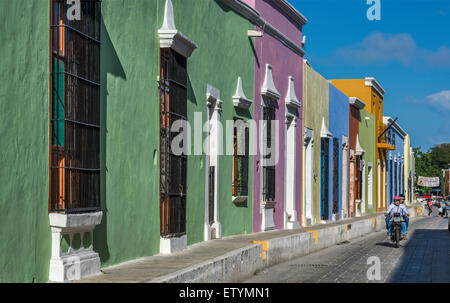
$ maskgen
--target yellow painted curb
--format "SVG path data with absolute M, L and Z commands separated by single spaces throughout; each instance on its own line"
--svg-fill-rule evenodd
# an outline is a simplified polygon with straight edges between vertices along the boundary
M 305 232 L 309 232 L 313 233 L 313 237 L 316 245 L 318 244 L 318 231 L 316 230 L 308 230 Z
M 262 259 L 265 260 L 266 260 L 266 253 L 268 249 L 268 241 L 251 241 L 251 243 L 256 244 L 261 244 L 262 246 Z

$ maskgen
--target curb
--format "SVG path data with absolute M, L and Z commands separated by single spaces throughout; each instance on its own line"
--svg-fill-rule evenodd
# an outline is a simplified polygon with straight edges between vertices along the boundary
M 374 217 L 360 220 L 349 223 L 344 222 L 314 230 L 309 230 L 286 236 L 260 241 L 254 241 L 246 247 L 232 251 L 226 254 L 196 265 L 191 266 L 182 270 L 147 281 L 144 283 L 233 283 L 241 281 L 252 276 L 258 271 L 270 266 L 312 253 L 355 238 L 385 229 L 385 218 L 383 214 Z M 412 207 L 408 209 L 410 213 L 410 218 L 414 220 L 417 209 Z

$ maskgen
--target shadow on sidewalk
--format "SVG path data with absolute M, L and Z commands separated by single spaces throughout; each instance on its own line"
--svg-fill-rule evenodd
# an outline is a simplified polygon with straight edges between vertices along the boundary
M 390 279 L 386 282 L 393 283 L 450 283 L 450 232 L 446 229 L 416 229 L 407 243 L 399 248 L 404 250 L 404 254 L 399 261 L 397 269 L 392 273 Z

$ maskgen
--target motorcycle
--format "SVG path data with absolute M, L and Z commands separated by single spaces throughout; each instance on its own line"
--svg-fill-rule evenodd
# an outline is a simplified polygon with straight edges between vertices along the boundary
M 402 222 L 405 221 L 401 215 L 400 213 L 394 213 L 392 219 L 391 217 L 392 229 L 391 241 L 394 243 L 395 243 L 395 247 L 397 248 L 399 247 L 399 243 L 402 239 L 401 229 L 402 227 Z

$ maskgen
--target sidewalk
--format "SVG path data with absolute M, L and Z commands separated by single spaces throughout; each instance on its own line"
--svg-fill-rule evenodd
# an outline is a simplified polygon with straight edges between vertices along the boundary
M 76 283 L 117 283 L 196 282 L 238 282 L 252 276 L 256 272 L 266 267 L 292 259 L 369 233 L 385 229 L 384 215 L 380 212 L 366 216 L 348 219 L 325 224 L 308 227 L 303 227 L 293 230 L 277 230 L 244 235 L 232 236 L 199 243 L 188 247 L 183 251 L 173 254 L 160 254 L 138 259 L 102 269 L 102 273 L 71 282 Z M 414 208 L 409 208 L 412 219 L 415 215 Z

